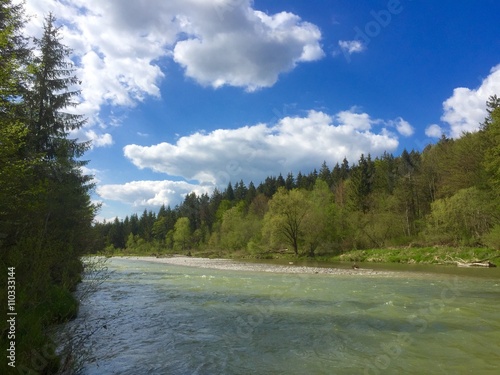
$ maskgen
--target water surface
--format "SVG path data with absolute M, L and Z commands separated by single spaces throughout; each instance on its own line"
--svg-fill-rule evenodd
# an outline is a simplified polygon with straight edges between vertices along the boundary
M 105 325 L 107 329 L 98 329 L 89 341 L 92 351 L 84 369 L 84 374 L 170 374 L 175 375 L 214 374 L 497 374 L 500 367 L 500 279 L 497 271 L 481 270 L 483 277 L 475 277 L 476 270 L 465 274 L 405 272 L 387 276 L 330 275 L 326 274 L 275 274 L 259 272 L 214 270 L 113 258 L 107 262 L 111 273 L 109 279 L 100 285 L 95 293 L 82 304 L 79 318 L 70 324 Z

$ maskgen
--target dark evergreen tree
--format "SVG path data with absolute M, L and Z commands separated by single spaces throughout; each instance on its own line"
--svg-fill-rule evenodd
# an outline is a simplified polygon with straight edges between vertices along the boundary
M 137 214 L 135 213 L 130 216 L 130 232 L 128 233 L 132 233 L 134 236 L 139 234 L 140 229 L 139 226 L 139 219 Z
M 231 183 L 230 181 L 223 195 L 225 199 L 231 202 L 232 202 L 235 200 L 235 196 L 233 187 Z
M 286 186 L 286 182 L 281 173 L 280 173 L 276 181 L 276 188 L 279 189 L 280 187 L 284 187 Z
M 299 171 L 296 178 L 296 187 L 300 189 L 306 189 L 308 185 L 307 178 Z
M 357 165 L 351 172 L 351 185 L 350 196 L 351 208 L 355 210 L 359 210 L 366 213 L 370 208 L 370 194 L 372 191 L 375 168 L 374 164 L 371 159 L 371 156 L 366 157 L 362 153 Z
M 257 189 L 257 192 L 263 194 L 269 198 L 273 196 L 277 190 L 277 181 L 276 177 L 270 176 L 268 176 L 263 183 L 261 183 Z
M 26 94 L 26 102 L 28 106 L 27 120 L 30 128 L 30 134 L 32 138 L 29 143 L 36 153 L 42 152 L 47 160 L 54 160 L 62 164 L 67 164 L 68 160 L 72 161 L 73 166 L 80 166 L 86 163 L 76 161 L 91 145 L 87 142 L 79 142 L 74 139 L 68 139 L 69 131 L 80 128 L 86 121 L 84 116 L 68 112 L 69 109 L 77 106 L 77 99 L 80 94 L 80 90 L 71 90 L 80 83 L 72 63 L 69 59 L 71 50 L 61 43 L 60 29 L 55 24 L 56 20 L 51 13 L 45 20 L 44 33 L 41 39 L 34 39 L 35 45 L 41 52 L 40 56 L 35 58 L 30 70 L 33 71 L 30 90 Z
M 179 212 L 179 216 L 188 218 L 189 220 L 191 232 L 193 232 L 201 227 L 201 223 L 202 221 L 200 215 L 200 201 L 194 192 L 187 195 L 186 196 L 183 203 L 180 207 Z M 234 200 L 234 191 L 232 193 L 233 198 Z
M 24 103 L 17 99 L 22 96 L 26 80 L 26 67 L 30 53 L 26 46 L 26 39 L 22 34 L 22 28 L 24 24 L 24 11 L 22 5 L 13 4 L 11 0 L 0 0 L 0 7 L 0 247 L 12 245 L 19 239 L 20 229 L 22 225 L 33 226 L 28 222 L 33 216 L 33 201 L 41 193 L 33 182 L 33 169 L 39 165 L 40 156 L 26 153 L 26 145 L 28 137 L 28 132 L 23 122 L 19 118 L 19 113 L 24 109 Z M 7 256 L 6 252 L 2 251 L 0 256 Z
M 61 43 L 60 29 L 55 26 L 55 18 L 50 14 L 45 20 L 43 37 L 35 40 L 35 46 L 39 49 L 39 53 L 29 68 L 30 76 L 29 88 L 24 95 L 25 120 L 29 131 L 27 149 L 31 154 L 41 155 L 42 165 L 36 170 L 38 183 L 43 183 L 47 188 L 47 192 L 39 209 L 39 217 L 43 220 L 42 229 L 38 233 L 40 241 L 56 241 L 56 239 L 65 238 L 59 245 L 59 261 L 62 265 L 64 259 L 70 260 L 75 254 L 86 250 L 89 232 L 96 208 L 91 203 L 89 194 L 93 186 L 90 176 L 85 176 L 80 168 L 87 163 L 79 159 L 89 147 L 89 143 L 67 138 L 70 131 L 80 128 L 87 120 L 81 115 L 67 112 L 77 105 L 76 99 L 80 92 L 74 89 L 79 83 L 75 70 L 69 58 L 71 51 Z
M 350 174 L 350 167 L 347 158 L 344 158 L 340 169 L 340 177 L 344 180 L 348 178 Z
M 79 159 L 89 145 L 68 138 L 69 132 L 83 125 L 85 117 L 67 112 L 74 109 L 79 92 L 73 88 L 79 84 L 69 59 L 69 50 L 63 45 L 53 17 L 49 16 L 45 21 L 43 37 L 33 44 L 39 50 L 31 56 L 22 33 L 23 15 L 22 2 L 0 0 L 0 248 L 0 263 L 16 268 L 16 307 L 19 311 L 19 325 L 16 334 L 16 365 L 23 369 L 33 368 L 33 353 L 44 353 L 43 361 L 36 365 L 38 373 L 58 373 L 57 355 L 49 348 L 54 346 L 47 334 L 47 324 L 68 320 L 76 314 L 78 303 L 70 294 L 80 279 L 83 268 L 79 258 L 95 244 L 92 238 L 91 226 L 96 207 L 92 205 L 89 194 L 92 187 L 89 177 L 83 174 L 80 167 L 86 164 Z M 112 225 L 103 225 L 98 229 L 107 236 Z M 0 340 L 5 348 L 6 335 L 1 335 Z M 6 301 L 0 296 L 0 302 L 6 306 Z
M 245 201 L 247 205 L 248 206 L 249 206 L 257 195 L 257 191 L 253 182 L 251 181 L 249 184 L 246 196 L 245 197 Z
M 285 181 L 285 187 L 288 191 L 293 189 L 296 188 L 295 179 L 293 175 L 293 173 L 289 172 Z
M 326 182 L 329 187 L 331 186 L 333 181 L 332 180 L 331 172 L 325 161 L 324 161 L 320 169 L 318 176 L 318 178 Z
M 240 180 L 240 182 L 235 184 L 234 191 L 234 197 L 236 201 L 239 201 L 244 200 L 247 193 L 247 188 L 242 180 Z

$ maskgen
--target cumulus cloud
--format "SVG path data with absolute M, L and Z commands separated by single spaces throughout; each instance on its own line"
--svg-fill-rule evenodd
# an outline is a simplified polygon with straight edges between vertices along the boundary
M 206 187 L 195 185 L 182 181 L 133 181 L 123 184 L 109 184 L 100 186 L 95 190 L 101 198 L 105 199 L 118 201 L 129 204 L 136 208 L 155 207 L 163 205 L 169 205 L 181 202 L 188 193 L 195 192 L 198 196 L 211 191 Z
M 79 138 L 79 140 L 84 141 L 91 141 L 91 147 L 100 147 L 109 146 L 113 144 L 113 140 L 112 136 L 108 133 L 101 134 L 97 134 L 94 130 L 90 129 L 83 132 L 83 137 Z
M 432 124 L 426 128 L 425 133 L 428 137 L 435 138 L 439 138 L 442 136 L 443 132 L 442 128 L 438 125 L 436 124 Z
M 350 55 L 354 53 L 359 53 L 363 52 L 366 48 L 366 47 L 361 41 L 357 40 L 346 41 L 341 39 L 338 43 L 338 44 L 345 55 L 346 54 Z
M 191 135 L 182 137 L 174 144 L 165 142 L 150 146 L 128 145 L 124 147 L 124 155 L 139 168 L 146 168 L 169 175 L 197 181 L 201 184 L 224 186 L 229 182 L 241 180 L 259 182 L 269 175 L 301 171 L 306 172 L 318 167 L 325 159 L 330 165 L 346 157 L 351 161 L 356 161 L 361 153 L 379 155 L 385 151 L 394 151 L 398 145 L 397 136 L 387 131 L 385 125 L 390 126 L 390 122 L 370 118 L 369 114 L 344 111 L 332 116 L 322 112 L 312 110 L 304 117 L 284 117 L 274 126 L 259 124 L 233 129 L 219 129 L 208 133 L 198 132 Z M 374 125 L 380 125 L 381 129 L 374 129 Z
M 399 134 L 405 137 L 408 137 L 413 135 L 414 133 L 414 129 L 409 122 L 406 121 L 400 117 L 393 122 L 395 127 Z
M 441 118 L 441 120 L 449 125 L 449 133 L 451 137 L 456 138 L 460 137 L 465 132 L 472 132 L 477 131 L 487 115 L 486 106 L 486 102 L 491 95 L 500 94 L 500 64 L 491 69 L 489 76 L 483 80 L 480 86 L 475 89 L 471 89 L 462 87 L 454 89 L 452 96 L 443 103 L 443 108 L 444 112 Z M 432 128 L 433 131 L 437 128 Z
M 230 85 L 244 88 L 249 91 L 272 86 L 280 74 L 292 70 L 298 63 L 317 60 L 324 55 L 320 44 L 321 32 L 315 25 L 301 20 L 299 16 L 286 12 L 269 15 L 252 8 L 253 2 L 249 0 L 168 0 L 149 0 L 146 7 L 141 1 L 103 0 L 26 0 L 27 14 L 35 15 L 27 26 L 29 35 L 40 35 L 44 15 L 51 11 L 60 21 L 65 44 L 72 48 L 82 83 L 81 105 L 78 109 L 87 115 L 91 122 L 99 123 L 100 109 L 104 106 L 132 106 L 148 97 L 160 97 L 159 85 L 165 75 L 161 68 L 162 59 L 170 57 L 184 67 L 186 75 L 201 84 L 216 87 Z
M 189 26 L 185 28 L 191 33 L 192 37 L 177 43 L 173 51 L 174 60 L 184 67 L 187 76 L 204 85 L 210 85 L 215 88 L 225 85 L 242 87 L 249 91 L 274 85 L 278 79 L 279 74 L 292 70 L 298 63 L 317 60 L 325 55 L 320 45 L 321 32 L 315 25 L 303 21 L 295 14 L 284 12 L 271 15 L 252 9 L 250 1 L 240 1 L 239 5 L 226 9 L 222 20 L 209 14 L 217 11 L 211 3 L 200 4 L 201 10 L 190 12 L 186 19 Z M 215 22 L 207 21 L 214 18 Z

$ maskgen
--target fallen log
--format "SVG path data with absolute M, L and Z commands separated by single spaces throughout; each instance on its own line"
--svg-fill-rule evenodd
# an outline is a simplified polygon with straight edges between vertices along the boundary
M 459 262 L 457 260 L 457 266 L 460 267 L 496 267 L 496 265 L 490 262 L 491 261 L 483 262 L 469 262 L 471 263 Z

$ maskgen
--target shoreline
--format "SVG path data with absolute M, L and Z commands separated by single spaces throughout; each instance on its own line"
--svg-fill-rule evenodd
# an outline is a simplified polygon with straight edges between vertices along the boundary
M 233 271 L 246 271 L 290 274 L 321 274 L 342 275 L 385 276 L 398 275 L 403 273 L 393 271 L 379 270 L 364 268 L 353 269 L 325 267 L 302 266 L 293 264 L 287 265 L 276 265 L 261 263 L 253 263 L 228 259 L 216 258 L 201 258 L 182 256 L 159 258 L 151 256 L 114 256 L 110 258 L 135 260 L 149 262 L 191 267 Z

